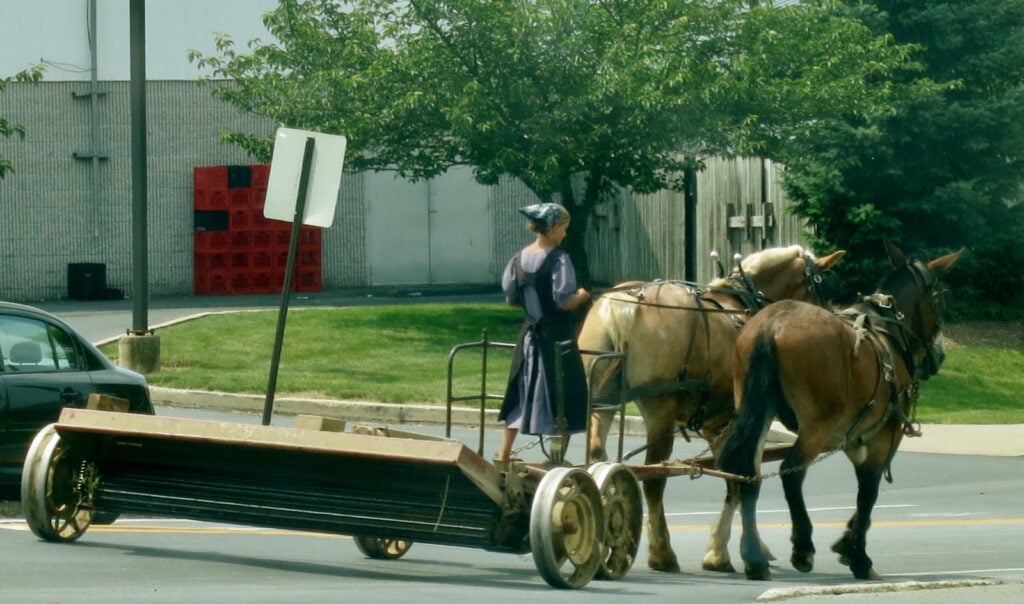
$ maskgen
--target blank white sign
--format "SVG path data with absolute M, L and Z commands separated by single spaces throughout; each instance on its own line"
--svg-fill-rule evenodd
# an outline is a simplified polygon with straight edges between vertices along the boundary
M 314 138 L 314 147 L 307 188 L 306 205 L 302 224 L 328 228 L 333 222 L 339 190 L 347 139 L 343 136 L 296 129 L 279 128 L 276 134 L 269 178 L 265 199 L 264 216 L 269 219 L 290 222 L 294 220 L 306 142 L 308 138 Z

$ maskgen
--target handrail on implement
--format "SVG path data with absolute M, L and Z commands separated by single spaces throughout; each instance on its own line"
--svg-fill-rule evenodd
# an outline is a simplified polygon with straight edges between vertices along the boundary
M 479 401 L 479 429 L 478 454 L 484 456 L 484 433 L 486 422 L 486 403 L 490 400 L 504 400 L 504 393 L 496 394 L 487 392 L 489 348 L 514 349 L 517 344 L 491 341 L 485 328 L 479 341 L 455 345 L 449 353 L 447 371 L 446 421 L 445 436 L 451 439 L 452 419 L 452 403 L 460 401 Z M 580 350 L 580 354 L 592 356 L 587 387 L 588 395 L 587 423 L 586 427 L 588 436 L 591 428 L 591 416 L 593 411 L 614 408 L 618 410 L 619 420 L 618 458 L 621 459 L 624 446 L 626 393 L 624 378 L 616 380 L 618 388 L 610 392 L 605 387 L 602 394 L 595 399 L 593 382 L 598 364 L 619 360 L 621 365 L 617 371 L 624 377 L 626 354 L 622 352 Z M 474 393 L 456 396 L 453 391 L 453 369 L 456 355 L 466 349 L 481 348 L 480 390 Z M 563 400 L 556 400 L 556 424 L 564 434 L 565 420 Z M 561 355 L 570 352 L 572 341 L 557 343 L 556 349 Z M 587 465 L 591 462 L 589 446 L 585 446 Z M 558 389 L 557 398 L 561 399 L 562 392 Z M 561 362 L 556 362 L 559 370 Z
M 486 400 L 503 400 L 503 394 L 491 394 L 487 392 L 487 382 L 488 348 L 492 347 L 514 349 L 516 344 L 501 342 L 493 342 L 489 340 L 487 330 L 483 329 L 481 341 L 459 344 L 451 348 L 448 359 L 447 382 L 446 425 L 445 437 L 451 438 L 452 416 L 452 403 L 458 401 L 479 400 L 479 441 L 477 454 L 484 456 L 484 439 Z M 471 395 L 453 396 L 453 369 L 455 356 L 458 352 L 471 348 L 482 348 L 481 359 L 481 373 L 480 392 Z

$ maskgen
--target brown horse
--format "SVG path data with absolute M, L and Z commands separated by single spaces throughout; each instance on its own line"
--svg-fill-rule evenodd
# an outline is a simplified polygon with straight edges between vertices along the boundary
M 737 417 L 718 459 L 723 470 L 749 479 L 729 482 L 730 490 L 739 490 L 743 531 L 740 548 L 748 579 L 771 579 L 756 525 L 756 505 L 761 479 L 757 474 L 766 431 L 775 416 L 798 437 L 779 470 L 792 521 L 792 565 L 803 573 L 813 568 L 812 527 L 803 498 L 802 485 L 808 467 L 822 452 L 842 450 L 853 463 L 858 484 L 857 505 L 843 536 L 831 547 L 858 579 L 878 578 L 866 550 L 866 535 L 883 474 L 891 482 L 889 466 L 903 436 L 917 434 L 913 421 L 919 381 L 937 372 L 944 356 L 940 335 L 944 293 L 937 278 L 952 267 L 964 250 L 924 262 L 908 260 L 898 248 L 890 245 L 888 250 L 895 269 L 881 283 L 876 293 L 837 313 L 799 302 L 774 303 L 750 320 L 736 342 L 734 371 Z
M 799 246 L 766 249 L 744 259 L 738 271 L 699 289 L 677 282 L 632 283 L 618 286 L 598 299 L 587 315 L 577 340 L 582 351 L 626 351 L 625 387 L 637 404 L 645 422 L 647 435 L 646 463 L 654 464 L 669 460 L 677 427 L 683 425 L 713 443 L 733 416 L 731 362 L 736 335 L 748 316 L 773 300 L 794 299 L 821 301 L 823 295 L 819 290 L 827 271 L 846 252 L 838 251 L 818 260 Z M 652 569 L 679 572 L 678 560 L 671 547 L 662 502 L 666 477 L 644 481 L 643 489 L 648 509 L 649 565 Z M 614 412 L 593 415 L 589 446 L 592 459 L 607 459 L 605 444 Z M 591 377 L 595 398 L 622 376 L 613 362 L 611 367 L 593 369 L 599 375 Z M 704 568 L 732 570 L 727 549 L 717 546 L 713 537 Z M 728 501 L 722 515 L 730 522 L 737 502 Z M 590 372 L 591 355 L 584 355 L 585 364 Z

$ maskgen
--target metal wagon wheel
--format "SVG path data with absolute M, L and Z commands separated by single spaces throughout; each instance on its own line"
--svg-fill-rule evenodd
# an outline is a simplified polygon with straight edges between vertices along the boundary
M 581 468 L 561 467 L 549 471 L 539 483 L 531 506 L 530 529 L 530 541 L 535 565 L 546 582 L 555 588 L 581 588 L 594 577 L 602 561 L 601 537 L 605 526 L 600 494 L 592 477 Z
M 360 551 L 369 558 L 385 560 L 393 560 L 401 558 L 411 547 L 414 542 L 403 540 L 380 537 L 353 536 L 353 540 Z
M 91 506 L 86 505 L 84 490 L 88 488 L 88 467 L 84 461 L 69 452 L 52 423 L 40 431 L 33 440 L 27 455 L 21 483 L 21 493 L 24 516 L 27 524 L 33 533 L 44 540 L 67 542 L 73 541 L 82 535 L 91 524 L 93 512 Z
M 589 467 L 588 472 L 593 476 L 601 496 L 605 521 L 602 543 L 602 562 L 597 572 L 597 578 L 615 580 L 620 579 L 628 573 L 636 559 L 642 534 L 642 524 L 643 509 L 639 484 L 632 472 L 624 464 L 611 462 L 600 462 Z

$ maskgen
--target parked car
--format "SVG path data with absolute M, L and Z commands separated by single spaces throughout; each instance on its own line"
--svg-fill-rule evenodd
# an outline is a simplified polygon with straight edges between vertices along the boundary
M 150 414 L 154 412 L 147 382 L 142 374 L 114 365 L 93 345 L 66 323 L 52 314 L 30 306 L 0 301 L 0 499 L 19 499 L 22 468 L 28 448 L 37 431 L 56 420 L 64 407 L 85 407 L 92 393 L 127 400 L 130 412 Z

